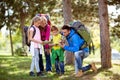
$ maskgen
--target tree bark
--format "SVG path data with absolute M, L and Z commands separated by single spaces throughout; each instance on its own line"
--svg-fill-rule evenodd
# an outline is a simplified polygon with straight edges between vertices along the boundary
M 71 6 L 71 0 L 63 0 L 63 14 L 64 20 L 64 24 L 67 24 L 72 21 L 72 17 Z
M 21 10 L 20 17 L 20 25 L 22 37 L 22 48 L 25 49 L 25 38 L 24 35 L 25 37 L 24 28 L 25 24 L 26 14 L 22 12 L 24 11 Z M 26 51 L 23 52 L 24 54 L 25 55 L 27 56 L 27 55 Z
M 72 17 L 71 6 L 71 0 L 63 0 L 63 12 L 64 20 L 64 24 L 68 24 L 72 21 Z M 73 53 L 66 51 L 65 52 L 65 64 L 73 64 L 74 62 L 74 58 Z
M 21 15 L 20 21 L 20 25 L 22 37 L 22 45 L 23 49 L 25 44 L 23 43 L 25 42 L 24 39 L 24 31 L 23 26 L 24 28 L 25 17 L 21 17 L 24 15 Z
M 100 45 L 101 49 L 101 64 L 103 68 L 110 68 L 111 66 L 111 50 L 110 43 L 109 28 L 109 24 L 108 15 L 107 0 L 98 0 L 99 6 L 99 11 L 100 25 L 100 37 L 101 47 Z

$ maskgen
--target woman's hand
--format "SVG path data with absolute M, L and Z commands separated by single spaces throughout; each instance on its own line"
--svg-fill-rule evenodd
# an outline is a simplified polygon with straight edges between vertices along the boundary
M 50 54 L 50 49 L 45 49 L 46 54 Z
M 40 41 L 37 43 L 44 44 L 44 42 L 42 41 Z

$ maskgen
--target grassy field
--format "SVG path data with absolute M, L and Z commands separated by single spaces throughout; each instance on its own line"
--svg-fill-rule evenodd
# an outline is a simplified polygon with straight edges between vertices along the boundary
M 84 65 L 85 65 L 91 62 L 91 61 L 95 61 L 96 65 L 98 69 L 98 72 L 96 73 L 94 73 L 90 70 L 86 72 L 85 72 L 83 76 L 79 78 L 75 78 L 74 75 L 74 66 L 72 65 L 66 65 L 65 68 L 65 74 L 61 76 L 57 75 L 56 76 L 54 69 L 52 73 L 46 73 L 44 72 L 46 76 L 47 77 L 33 77 L 29 76 L 29 72 L 31 60 L 31 56 L 25 57 L 21 57 L 15 56 L 13 57 L 9 55 L 1 55 L 0 53 L 0 80 L 120 80 L 120 64 L 115 64 L 115 63 L 112 64 L 112 68 L 108 69 L 102 69 L 100 63 L 100 57 L 98 55 L 100 54 L 91 55 L 87 58 L 84 61 Z M 120 61 L 118 61 L 119 63 L 120 63 Z M 114 62 L 116 62 L 115 60 Z

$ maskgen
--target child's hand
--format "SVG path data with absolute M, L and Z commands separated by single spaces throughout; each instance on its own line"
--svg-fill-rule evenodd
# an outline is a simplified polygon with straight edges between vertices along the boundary
M 59 44 L 60 47 L 64 48 L 65 44 L 65 43 L 60 41 Z
M 60 44 L 54 44 L 54 46 L 58 46 Z

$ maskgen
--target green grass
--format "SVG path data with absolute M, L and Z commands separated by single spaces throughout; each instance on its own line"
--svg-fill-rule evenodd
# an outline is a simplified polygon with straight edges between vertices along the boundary
M 100 63 L 100 59 L 99 54 L 92 55 L 92 54 L 87 58 L 85 60 L 84 65 L 85 65 L 91 62 L 91 61 L 95 61 L 96 63 L 97 69 L 98 67 L 98 71 L 97 73 L 93 73 L 91 70 L 86 72 L 85 72 L 83 76 L 79 78 L 75 78 L 73 74 L 74 74 L 74 65 L 65 65 L 65 74 L 61 76 L 55 74 L 55 72 L 53 69 L 53 73 L 49 73 L 49 74 L 45 72 L 44 72 L 46 76 L 47 77 L 33 77 L 29 76 L 29 72 L 31 61 L 31 56 L 25 57 L 21 57 L 15 56 L 13 57 L 9 55 L 0 55 L 0 80 L 120 80 L 120 64 L 112 64 L 112 68 L 108 69 L 102 69 Z

